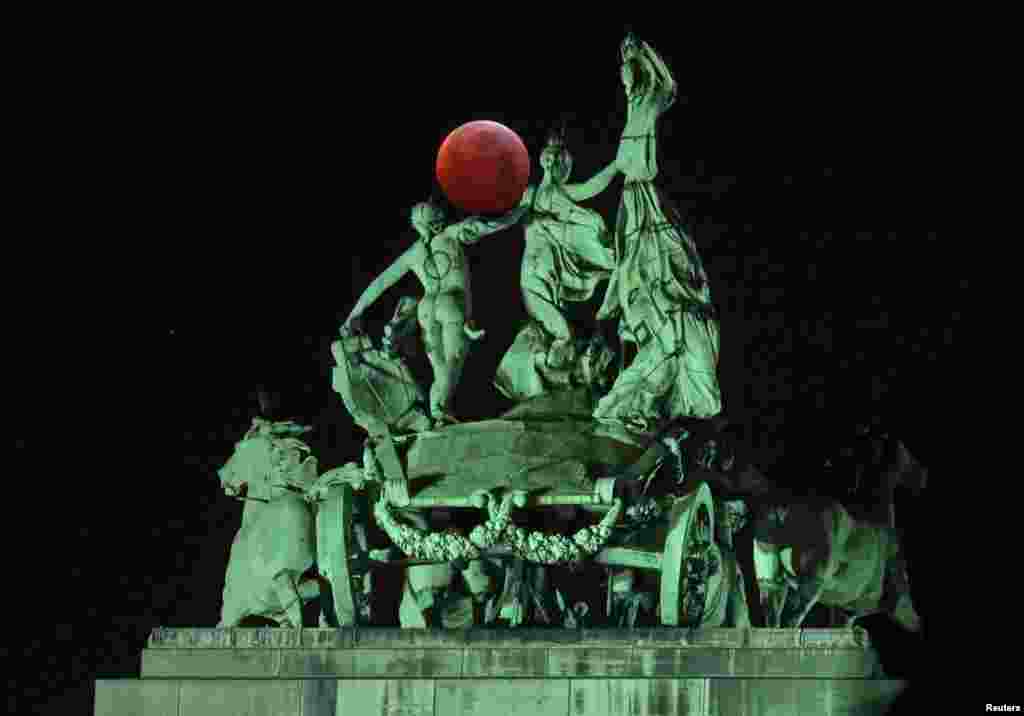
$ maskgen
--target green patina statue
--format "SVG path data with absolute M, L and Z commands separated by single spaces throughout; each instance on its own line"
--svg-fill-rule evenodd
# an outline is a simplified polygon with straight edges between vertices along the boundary
M 353 420 L 367 432 L 362 459 L 320 474 L 300 425 L 257 418 L 219 475 L 224 491 L 246 503 L 226 574 L 221 626 L 235 626 L 249 616 L 268 618 L 287 628 L 302 625 L 302 604 L 319 599 L 321 624 L 346 625 L 391 620 L 375 611 L 377 572 L 401 570 L 397 622 L 403 627 L 463 628 L 471 625 L 642 626 L 800 626 L 817 603 L 854 617 L 885 611 L 910 630 L 918 628 L 898 532 L 832 501 L 812 503 L 788 494 L 761 474 L 725 430 L 716 375 L 719 340 L 706 275 L 693 242 L 656 186 L 656 123 L 675 98 L 675 84 L 664 62 L 648 45 L 628 36 L 621 46 L 622 76 L 630 108 L 616 159 L 587 182 L 568 184 L 572 161 L 561 134 L 554 134 L 539 158 L 545 176 L 526 191 L 519 206 L 500 219 L 472 218 L 446 227 L 443 210 L 428 201 L 412 207 L 411 222 L 420 237 L 363 292 L 331 347 L 336 364 L 332 384 Z M 494 383 L 517 407 L 494 419 L 458 424 L 450 411 L 470 342 L 484 335 L 473 325 L 470 277 L 463 247 L 522 220 L 526 242 L 519 283 L 529 320 L 501 361 Z M 567 304 L 591 300 L 603 280 L 610 281 L 598 318 L 619 320 L 619 335 L 638 346 L 636 358 L 609 387 L 610 352 L 600 339 L 580 337 L 567 316 Z M 403 297 L 379 342 L 360 330 L 358 319 L 385 291 L 411 270 L 424 288 L 422 298 Z M 916 465 L 901 445 L 876 451 L 878 483 L 868 497 L 892 490 Z M 614 234 L 600 215 L 577 204 L 605 190 L 619 171 L 626 177 Z M 416 323 L 434 374 L 429 391 L 422 390 L 406 364 Z
M 283 626 L 301 627 L 301 605 L 319 596 L 319 582 L 304 578 L 316 561 L 314 517 L 303 494 L 318 478 L 316 459 L 308 455 L 309 448 L 299 437 L 310 429 L 290 422 L 276 423 L 256 418 L 251 429 L 237 445 L 234 454 L 218 474 L 226 494 L 245 501 L 241 526 L 233 542 L 225 582 L 221 620 L 218 626 L 226 627 L 237 626 L 244 617 L 255 616 L 273 619 Z
M 694 243 L 684 230 L 681 221 L 654 183 L 658 173 L 656 130 L 659 117 L 676 102 L 676 84 L 667 66 L 651 47 L 629 35 L 621 46 L 621 75 L 627 99 L 627 119 L 615 162 L 626 179 L 618 210 L 615 246 L 617 265 L 597 318 L 620 320 L 620 336 L 637 345 L 637 357 L 617 378 L 610 392 L 601 399 L 593 415 L 600 419 L 614 419 L 649 430 L 671 419 L 686 416 L 709 419 L 722 411 L 717 376 L 720 331 L 712 310 L 708 280 Z
M 474 217 L 446 227 L 444 210 L 436 204 L 424 201 L 411 209 L 411 223 L 419 235 L 418 239 L 379 276 L 363 292 L 346 321 L 346 333 L 355 320 L 387 290 L 411 270 L 423 286 L 424 295 L 419 301 L 417 313 L 423 343 L 434 373 L 429 395 L 429 410 L 436 425 L 454 422 L 449 410 L 451 401 L 460 380 L 470 341 L 482 337 L 482 332 L 475 329 L 472 322 L 472 299 L 469 268 L 463 246 L 476 243 L 486 236 L 513 225 L 526 210 L 518 207 L 501 219 L 491 220 Z
M 530 320 L 520 331 L 498 368 L 495 384 L 502 393 L 513 400 L 523 401 L 552 391 L 602 383 L 611 360 L 610 350 L 598 339 L 579 341 L 565 314 L 566 303 L 590 300 L 599 282 L 609 278 L 615 265 L 604 220 L 598 213 L 580 206 L 576 203 L 596 196 L 608 187 L 617 172 L 614 161 L 585 183 L 567 184 L 572 168 L 572 158 L 561 134 L 553 134 L 539 158 L 543 174 L 540 184 L 528 187 L 519 205 L 530 210 L 524 215 L 525 247 L 520 274 L 522 298 Z

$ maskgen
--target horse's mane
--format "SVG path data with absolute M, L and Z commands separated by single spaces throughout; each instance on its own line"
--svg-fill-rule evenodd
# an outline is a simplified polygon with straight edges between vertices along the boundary
M 242 443 L 259 440 L 267 441 L 269 450 L 269 462 L 266 477 L 268 481 L 285 487 L 291 486 L 304 490 L 316 479 L 316 468 L 308 472 L 303 467 L 308 459 L 311 452 L 310 446 L 297 436 L 311 432 L 313 428 L 291 421 L 272 421 L 256 417 L 252 426 L 243 439 Z M 292 458 L 293 453 L 298 453 L 297 459 Z M 291 469 L 284 469 L 291 462 Z

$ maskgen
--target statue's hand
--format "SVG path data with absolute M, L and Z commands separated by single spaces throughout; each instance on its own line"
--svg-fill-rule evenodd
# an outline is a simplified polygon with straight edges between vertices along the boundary
M 603 305 L 595 316 L 598 321 L 613 321 L 619 319 L 622 313 L 621 305 L 617 302 Z
M 464 332 L 467 337 L 474 341 L 480 341 L 485 335 L 486 331 L 477 327 L 474 321 L 466 321 L 464 325 Z
M 350 316 L 341 327 L 340 332 L 342 336 L 346 336 L 355 335 L 363 333 L 363 326 L 361 316 Z
M 634 56 L 640 50 L 641 43 L 631 31 L 625 37 L 621 45 L 621 51 L 624 59 L 629 59 Z

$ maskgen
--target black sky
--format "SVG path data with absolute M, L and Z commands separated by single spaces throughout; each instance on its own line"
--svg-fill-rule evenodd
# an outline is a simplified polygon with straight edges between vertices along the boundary
M 117 449 L 151 462 L 112 469 L 81 498 L 94 509 L 63 507 L 74 533 L 69 559 L 58 566 L 69 594 L 53 596 L 52 637 L 68 651 L 45 665 L 53 644 L 47 632 L 29 653 L 49 675 L 41 691 L 87 698 L 93 678 L 137 675 L 144 640 L 152 626 L 213 626 L 218 619 L 224 568 L 242 507 L 219 492 L 215 473 L 252 420 L 258 383 L 281 396 L 282 412 L 317 426 L 315 445 L 324 468 L 358 457 L 361 437 L 330 387 L 330 342 L 361 291 L 411 240 L 407 209 L 432 193 L 435 151 L 449 131 L 473 118 L 501 121 L 524 138 L 538 179 L 537 155 L 549 130 L 565 119 L 576 179 L 586 179 L 612 159 L 624 117 L 616 31 L 521 45 L 491 35 L 441 42 L 433 35 L 389 45 L 386 61 L 379 45 L 323 58 L 306 47 L 268 48 L 266 53 L 193 58 L 186 54 L 155 73 L 140 119 L 136 163 L 149 169 L 127 193 L 140 239 L 121 258 L 138 266 L 157 302 L 120 307 L 124 330 L 147 348 L 109 357 L 129 392 L 128 437 Z M 784 482 L 812 486 L 816 460 L 859 417 L 878 415 L 928 464 L 946 408 L 938 362 L 959 329 L 966 276 L 952 271 L 945 145 L 934 118 L 942 114 L 941 82 L 902 50 L 859 52 L 802 43 L 697 45 L 675 32 L 638 30 L 667 60 L 679 84 L 679 100 L 661 122 L 660 182 L 684 213 L 704 260 L 722 319 L 721 383 L 727 412 L 743 429 L 764 470 Z M 522 318 L 517 282 L 523 232 L 514 227 L 469 249 L 477 319 L 489 336 L 470 356 L 455 410 L 467 419 L 493 416 L 507 405 L 489 383 Z M 400 295 L 417 289 L 411 278 L 391 291 L 368 315 L 371 333 L 378 331 Z M 612 222 L 622 179 L 590 204 Z

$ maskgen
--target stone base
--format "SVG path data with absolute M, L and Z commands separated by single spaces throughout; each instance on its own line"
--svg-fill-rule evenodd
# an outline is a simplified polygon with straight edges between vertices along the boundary
M 883 714 L 903 689 L 904 682 L 884 678 L 863 630 L 686 629 L 658 628 L 630 630 L 472 630 L 460 631 L 380 629 L 156 629 L 143 655 L 141 680 L 98 680 L 96 694 L 96 716 L 312 716 L 345 714 L 355 716 L 489 716 L 496 713 L 536 716 L 610 716 L 614 714 L 720 716 Z

